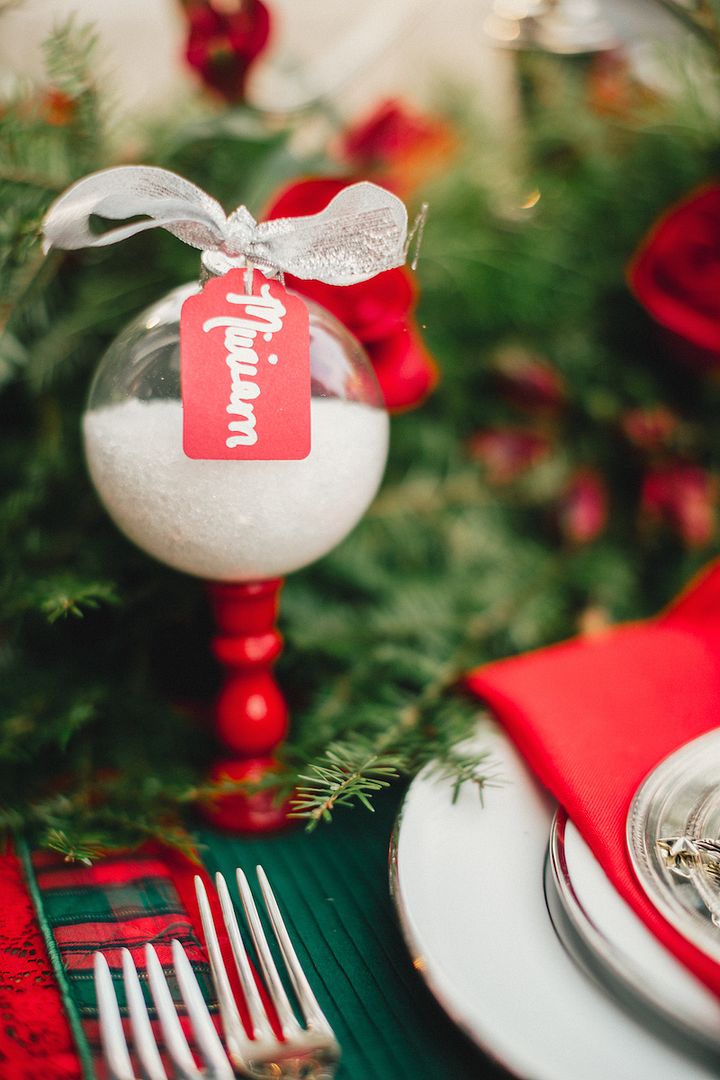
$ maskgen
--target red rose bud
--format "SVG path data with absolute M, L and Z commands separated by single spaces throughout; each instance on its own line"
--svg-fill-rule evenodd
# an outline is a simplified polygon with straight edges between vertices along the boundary
M 45 94 L 41 104 L 41 110 L 43 118 L 49 125 L 60 127 L 66 126 L 72 122 L 77 112 L 77 100 L 58 88 L 49 88 Z
M 251 64 L 267 44 L 270 31 L 270 20 L 268 10 L 260 0 L 209 0 L 195 0 L 189 3 L 187 15 L 189 28 L 186 50 L 187 61 L 199 74 L 205 84 L 216 91 L 229 103 L 243 100 L 247 76 Z
M 621 421 L 622 430 L 630 442 L 638 448 L 647 452 L 653 452 L 666 448 L 677 430 L 679 425 L 679 418 L 669 409 L 663 405 L 636 408 L 625 413 Z
M 309 280 L 301 280 L 286 274 L 285 283 L 301 294 L 317 302 L 338 318 L 362 344 L 372 362 L 388 409 L 396 412 L 417 407 L 438 383 L 438 367 L 424 345 L 413 316 L 418 291 L 413 276 L 407 269 L 399 267 L 384 272 L 364 282 L 342 287 Z M 349 184 L 351 180 L 336 178 L 319 178 L 296 181 L 278 195 L 264 215 L 268 219 L 312 214 L 321 211 L 335 195 Z
M 558 412 L 566 402 L 566 386 L 563 378 L 550 363 L 519 346 L 508 346 L 495 353 L 494 366 L 500 391 L 505 400 L 518 407 L 531 412 Z
M 446 161 L 455 148 L 456 140 L 450 128 L 441 120 L 417 112 L 398 100 L 388 100 L 379 105 L 368 117 L 348 130 L 342 140 L 340 150 L 342 158 L 360 172 L 378 171 L 392 187 L 406 190 L 418 185 L 443 168 Z
M 649 471 L 643 481 L 641 496 L 641 514 L 652 523 L 664 523 L 677 532 L 688 547 L 703 547 L 711 540 L 715 528 L 714 491 L 714 480 L 708 472 L 698 466 L 681 464 L 677 464 Z
M 659 99 L 657 94 L 638 81 L 634 76 L 632 64 L 628 55 L 621 48 L 599 52 L 594 56 L 589 70 L 587 87 L 590 107 L 596 112 L 604 115 L 624 117 L 641 107 L 646 107 Z
M 490 429 L 476 433 L 469 441 L 468 448 L 471 457 L 481 462 L 486 468 L 488 480 L 495 484 L 505 484 L 509 483 L 549 456 L 551 443 L 548 437 L 540 433 L 522 429 L 504 428 L 502 429 Z
M 596 469 L 580 469 L 571 479 L 560 505 L 558 513 L 558 523 L 563 536 L 572 543 L 579 545 L 589 543 L 602 533 L 607 523 L 608 515 L 608 499 L 606 485 L 600 473 Z
M 699 190 L 672 208 L 659 220 L 641 245 L 628 269 L 628 282 L 637 299 L 658 323 L 681 341 L 680 359 L 703 368 L 720 366 L 720 185 L 715 184 Z

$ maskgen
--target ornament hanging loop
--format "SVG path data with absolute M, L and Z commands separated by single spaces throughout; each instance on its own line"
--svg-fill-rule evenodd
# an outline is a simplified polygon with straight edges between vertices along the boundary
M 429 210 L 429 203 L 423 202 L 408 233 L 404 248 L 404 255 L 406 260 L 414 241 L 414 247 L 412 259 L 410 265 L 411 269 L 415 271 L 418 263 L 425 227 Z

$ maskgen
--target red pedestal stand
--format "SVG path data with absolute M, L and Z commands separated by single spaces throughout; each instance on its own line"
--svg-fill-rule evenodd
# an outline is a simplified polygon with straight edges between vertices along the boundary
M 272 753 L 286 736 L 288 728 L 288 708 L 272 672 L 272 666 L 282 649 L 282 638 L 275 625 L 282 579 L 261 582 L 236 584 L 214 583 L 210 585 L 210 594 L 218 631 L 212 642 L 213 653 L 226 670 L 224 681 L 216 704 L 216 730 L 221 746 L 229 753 L 212 770 L 212 779 L 257 779 L 274 764 Z M 220 797 L 208 813 L 213 824 L 230 829 L 256 832 L 279 828 L 286 823 L 286 808 L 274 806 L 272 792 L 261 792 L 254 794 L 234 794 Z

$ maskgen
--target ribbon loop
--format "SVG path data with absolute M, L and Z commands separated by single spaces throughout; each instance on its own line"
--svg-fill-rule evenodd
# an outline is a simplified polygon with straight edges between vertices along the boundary
M 106 246 L 150 228 L 163 227 L 190 245 L 202 249 L 214 249 L 222 243 L 226 230 L 226 217 L 221 206 L 197 186 L 170 171 L 154 167 L 120 166 L 95 173 L 75 183 L 52 204 L 43 222 L 45 251 L 53 247 L 67 249 Z M 143 215 L 149 220 L 133 222 L 101 234 L 91 231 L 90 221 L 93 216 L 120 220 Z
M 106 246 L 151 228 L 162 227 L 196 249 L 221 252 L 239 266 L 251 264 L 272 274 L 288 273 L 303 279 L 313 279 L 334 285 L 347 285 L 364 281 L 383 271 L 402 265 L 406 255 L 407 213 L 404 205 L 395 195 L 372 183 L 360 182 L 343 189 L 317 214 L 258 223 L 243 205 L 227 216 L 219 203 L 194 184 L 165 169 L 146 166 L 123 166 L 100 171 L 73 184 L 50 208 L 44 220 L 44 250 Z M 142 218 L 98 234 L 90 229 L 92 216 L 118 221 L 134 217 Z

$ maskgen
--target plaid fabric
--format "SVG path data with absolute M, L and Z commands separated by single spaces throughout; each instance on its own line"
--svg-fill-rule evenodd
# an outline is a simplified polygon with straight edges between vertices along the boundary
M 86 1076 L 103 1076 L 93 970 L 95 951 L 102 951 L 109 965 L 122 1015 L 127 1016 L 122 975 L 122 949 L 127 948 L 133 957 L 158 1042 L 163 1043 L 148 984 L 143 946 L 149 942 L 154 945 L 187 1036 L 191 1034 L 172 964 L 171 943 L 174 938 L 182 943 L 211 1013 L 218 1013 L 209 965 L 186 905 L 191 896 L 189 866 L 172 875 L 172 860 L 142 853 L 107 858 L 92 866 L 69 865 L 48 853 L 33 853 L 27 869 L 32 878 L 38 913 L 56 962 L 68 1012 L 76 1017 L 75 1035 Z
M 216 1008 L 208 962 L 197 938 L 192 922 L 181 901 L 166 863 L 155 857 L 141 854 L 104 859 L 94 867 L 68 865 L 45 853 L 34 853 L 32 863 L 46 921 L 54 939 L 73 1000 L 81 1018 L 94 1019 L 97 1015 L 93 978 L 93 958 L 96 951 L 103 951 L 112 973 L 121 1007 L 124 1003 L 121 967 L 121 949 L 126 948 L 132 953 L 152 1016 L 152 1003 L 147 986 L 144 949 L 146 941 L 154 945 L 176 1002 L 180 999 L 172 968 L 171 943 L 174 937 L 183 944 L 209 1007 Z

